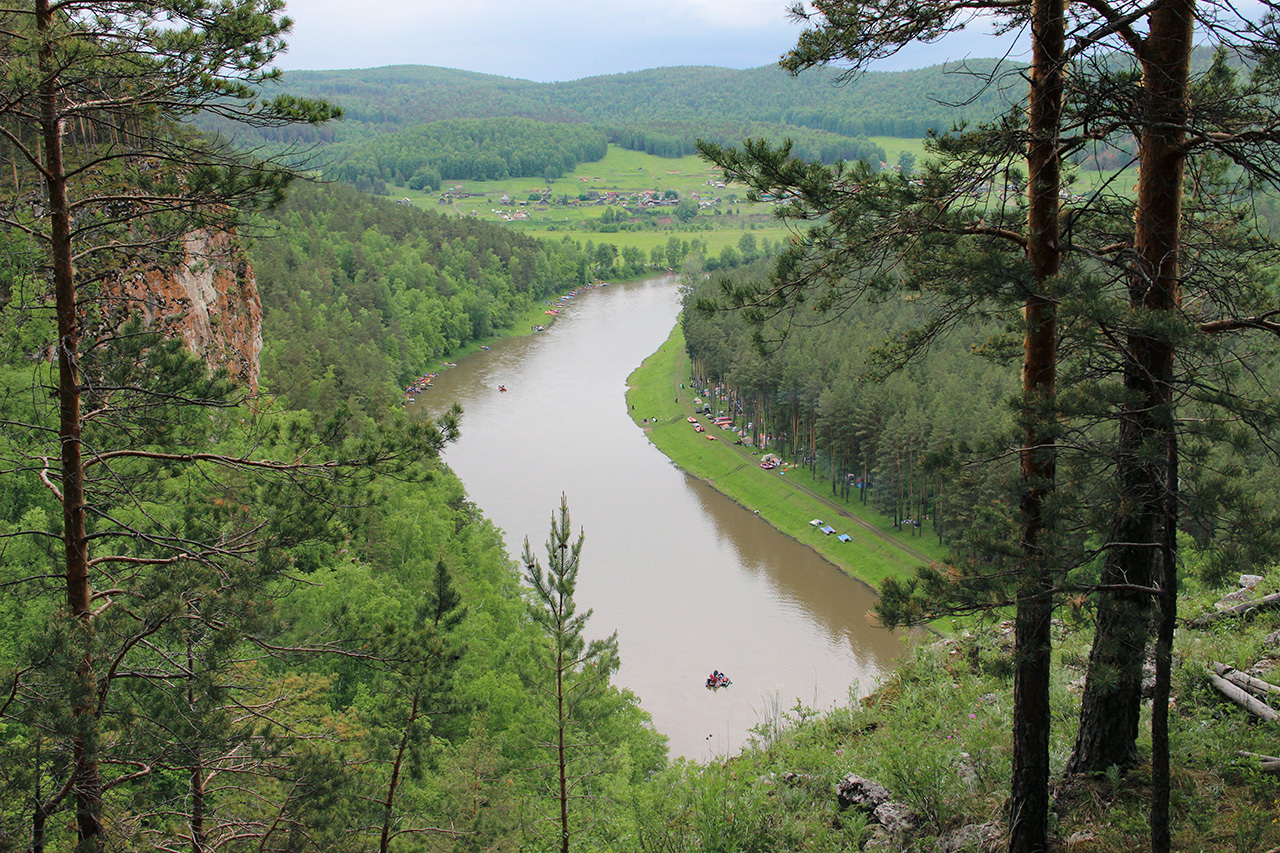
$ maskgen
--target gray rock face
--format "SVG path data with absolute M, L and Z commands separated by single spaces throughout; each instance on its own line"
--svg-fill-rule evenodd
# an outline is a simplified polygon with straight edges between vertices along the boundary
M 1248 589 L 1252 589 L 1262 582 L 1263 576 L 1251 574 L 1242 574 L 1240 577 L 1239 583 L 1242 588 Z
M 840 810 L 853 807 L 873 814 L 877 808 L 891 800 L 891 795 L 887 789 L 875 782 L 850 773 L 836 784 L 836 793 Z
M 1242 588 L 1226 595 L 1214 604 L 1218 610 L 1225 610 L 1238 604 L 1249 601 L 1255 598 L 1255 595 L 1251 589 L 1246 588 Z
M 900 847 L 894 843 L 892 836 L 882 828 L 877 827 L 863 845 L 862 850 L 866 853 L 899 853 Z
M 879 845 L 888 845 L 906 836 L 916 828 L 918 822 L 908 806 L 892 800 L 890 792 L 880 784 L 851 773 L 845 776 L 835 787 L 840 810 L 854 808 L 867 815 L 871 823 L 877 826 L 872 839 L 864 846 L 864 850 L 881 849 L 898 849 L 892 846 L 872 847 L 873 842 Z
M 915 826 L 915 819 L 909 808 L 903 804 L 891 801 L 878 805 L 873 812 L 873 819 L 894 836 L 901 836 L 912 830 Z
M 1002 832 L 995 823 L 966 825 L 941 837 L 938 842 L 941 853 L 986 853 L 1000 849 L 1002 845 Z

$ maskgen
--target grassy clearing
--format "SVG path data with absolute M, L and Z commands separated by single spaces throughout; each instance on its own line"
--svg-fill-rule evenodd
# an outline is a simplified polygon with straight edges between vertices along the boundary
M 907 578 L 926 560 L 940 559 L 942 550 L 934 539 L 900 534 L 887 519 L 860 506 L 830 499 L 827 481 L 815 480 L 806 469 L 765 471 L 758 466 L 759 451 L 732 445 L 732 432 L 709 429 L 707 433 L 696 433 L 687 419 L 693 410 L 691 390 L 679 388 L 688 375 L 682 332 L 677 325 L 670 339 L 628 378 L 628 401 L 632 416 L 646 428 L 649 439 L 683 469 L 705 481 L 748 509 L 754 510 L 777 529 L 810 546 L 847 573 L 874 586 L 889 577 Z M 855 539 L 845 544 L 808 523 L 818 517 Z M 716 435 L 717 441 L 708 440 L 707 435 Z
M 529 195 L 549 189 L 554 197 L 566 195 L 573 199 L 589 191 L 629 193 L 645 190 L 674 190 L 682 196 L 722 196 L 724 206 L 741 207 L 744 213 L 768 217 L 770 206 L 740 204 L 729 200 L 729 196 L 745 197 L 745 189 L 718 189 L 707 184 L 720 178 L 719 170 L 699 157 L 691 156 L 675 159 L 663 158 L 610 145 L 605 157 L 597 162 L 580 164 L 574 171 L 549 183 L 542 177 L 511 178 L 498 181 L 446 181 L 446 187 L 460 187 L 464 192 L 479 194 L 477 198 L 460 199 L 450 205 L 439 205 L 440 192 L 418 192 L 402 187 L 394 188 L 393 193 L 416 205 L 449 213 L 505 222 L 510 210 L 500 210 L 498 202 L 505 193 L 514 202 L 528 201 Z M 584 205 L 573 207 L 553 206 L 544 211 L 529 210 L 530 222 L 572 224 L 600 217 L 603 206 Z
M 896 164 L 900 155 L 904 150 L 916 156 L 917 163 L 921 163 L 926 155 L 924 140 L 920 139 L 876 136 L 877 137 L 869 137 L 869 141 L 881 147 L 886 153 L 886 162 L 892 165 Z

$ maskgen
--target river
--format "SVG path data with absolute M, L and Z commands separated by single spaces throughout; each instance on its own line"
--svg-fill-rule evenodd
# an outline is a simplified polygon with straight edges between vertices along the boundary
M 867 692 L 904 649 L 900 636 L 870 624 L 871 590 L 669 462 L 626 413 L 626 377 L 667 339 L 681 306 L 673 275 L 585 292 L 569 302 L 562 316 L 544 333 L 505 340 L 443 372 L 414 406 L 433 414 L 456 400 L 465 408 L 461 438 L 444 451 L 445 462 L 460 476 L 470 496 L 503 531 L 509 552 L 517 559 L 527 536 L 543 565 L 551 518 L 565 494 L 575 530 L 586 531 L 577 594 L 579 609 L 594 608 L 587 634 L 601 637 L 618 630 L 622 665 L 615 682 L 634 691 L 670 743 L 672 754 L 702 760 L 737 752 L 755 727 L 799 702 L 822 711 Z M 715 691 L 705 688 L 705 677 L 714 667 L 731 676 L 732 686 Z

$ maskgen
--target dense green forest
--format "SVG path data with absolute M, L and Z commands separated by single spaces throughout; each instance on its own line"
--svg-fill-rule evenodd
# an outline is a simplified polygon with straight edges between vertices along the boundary
M 798 127 L 787 129 L 782 137 L 777 125 L 755 122 L 648 122 L 642 125 L 600 128 L 584 124 L 553 124 L 518 118 L 444 120 L 362 139 L 335 142 L 326 145 L 314 164 L 323 164 L 323 173 L 370 193 L 388 194 L 388 185 L 406 186 L 415 190 L 439 190 L 442 180 L 500 180 L 516 177 L 543 177 L 550 183 L 582 163 L 598 161 L 604 156 L 608 142 L 663 157 L 674 158 L 695 154 L 699 138 L 729 144 L 750 136 L 790 139 L 796 156 L 824 162 L 859 160 L 877 165 L 885 160 L 884 150 L 866 140 Z
M 815 129 L 850 137 L 886 135 L 919 138 L 930 129 L 943 130 L 964 119 L 988 118 L 1001 107 L 1021 68 L 1016 63 L 1004 66 L 997 76 L 995 61 L 983 59 L 900 72 L 873 72 L 841 84 L 838 69 L 793 77 L 774 65 L 744 70 L 707 67 L 671 67 L 547 84 L 426 66 L 394 66 L 374 69 L 287 72 L 278 85 L 280 91 L 330 99 L 344 108 L 345 122 L 316 131 L 295 127 L 274 135 L 279 142 L 313 138 L 313 132 L 328 138 L 369 135 L 445 119 L 516 116 L 551 122 L 577 122 L 624 127 L 666 122 L 750 122 Z M 982 85 L 994 75 L 991 87 Z
M 1017 332 L 991 317 L 938 340 L 924 352 L 905 358 L 905 344 L 930 321 L 931 309 L 909 292 L 862 304 L 835 317 L 779 315 L 760 327 L 735 311 L 698 309 L 721 302 L 726 291 L 763 285 L 773 268 L 766 262 L 703 278 L 688 284 L 681 321 L 695 378 L 731 402 L 758 437 L 768 432 L 779 455 L 825 476 L 835 497 L 875 507 L 908 533 L 935 536 L 959 557 L 989 539 L 1007 538 L 1015 463 L 996 449 L 1012 426 L 1017 397 Z M 1188 507 L 1183 523 L 1193 562 L 1211 584 L 1232 572 L 1261 570 L 1272 564 L 1270 526 L 1280 499 L 1275 460 L 1266 444 L 1241 440 L 1229 447 L 1196 447 L 1197 464 L 1184 470 Z M 1280 362 L 1268 358 L 1253 368 L 1265 388 L 1280 384 Z M 1098 478 L 1097 470 L 1084 469 L 1079 476 Z
M 780 456 L 825 474 L 835 496 L 870 504 L 908 532 L 933 536 L 960 549 L 983 507 L 1004 499 L 997 490 L 962 481 L 930 463 L 958 444 L 1006 429 L 1016 377 L 1005 364 L 973 355 L 973 346 L 1000 332 L 998 325 L 975 329 L 972 334 L 950 338 L 924 359 L 891 372 L 871 362 L 871 353 L 886 349 L 921 322 L 925 312 L 919 304 L 904 297 L 864 306 L 835 320 L 805 327 L 778 321 L 762 332 L 733 311 L 697 311 L 697 305 L 714 302 L 726 284 L 737 287 L 768 274 L 767 265 L 757 264 L 727 275 L 706 279 L 688 290 L 682 324 L 695 375 L 734 401 L 757 434 L 770 433 Z
M 654 121 L 618 126 L 606 126 L 606 132 L 612 142 L 623 147 L 665 157 L 680 157 L 696 153 L 699 138 L 724 144 L 735 144 L 744 138 L 757 137 L 790 140 L 796 156 L 804 159 L 832 163 L 840 160 L 863 161 L 873 164 L 883 163 L 886 158 L 884 150 L 861 136 L 850 136 L 802 127 L 781 128 L 776 124 L 754 121 L 732 121 L 700 120 Z
M 368 197 L 344 185 L 298 186 L 264 225 L 273 236 L 254 243 L 253 255 L 266 315 L 264 368 L 271 390 L 300 407 L 326 410 L 342 401 L 370 415 L 387 408 L 414 378 L 439 366 L 440 357 L 474 341 L 511 330 L 517 319 L 549 297 L 588 281 L 590 261 L 575 242 L 540 243 L 494 225 L 451 218 Z
M 429 67 L 405 66 L 346 71 L 291 71 L 266 91 L 329 99 L 343 108 L 344 121 L 318 128 L 245 129 L 210 119 L 201 123 L 244 144 L 301 145 L 310 163 L 345 181 L 383 193 L 387 184 L 437 188 L 440 180 L 539 175 L 559 176 L 578 162 L 589 162 L 603 155 L 589 127 L 596 127 L 613 143 L 669 158 L 694 154 L 698 138 L 728 145 L 747 137 L 793 141 L 796 156 L 820 161 L 861 160 L 875 165 L 885 160 L 884 152 L 865 138 L 878 135 L 918 138 L 967 118 L 989 118 L 1019 68 L 981 61 L 905 72 L 864 75 L 844 84 L 836 71 L 796 79 L 771 66 L 743 71 L 704 67 L 677 67 L 548 84 Z
M 326 173 L 367 191 L 375 190 L 373 181 L 407 185 L 415 189 L 439 189 L 442 179 L 498 180 L 513 177 L 545 176 L 554 180 L 583 162 L 595 162 L 604 156 L 607 144 L 604 134 L 586 125 L 545 123 L 515 117 L 498 120 L 467 119 L 435 122 L 376 137 L 357 143 L 336 143 L 325 148 Z
M 486 175 L 553 169 L 591 156 L 612 132 L 636 146 L 674 146 L 711 114 L 727 132 L 808 128 L 819 159 L 873 160 L 873 148 L 823 154 L 824 135 L 917 134 L 968 115 L 942 105 L 965 103 L 987 118 L 1026 80 L 1018 70 L 985 86 L 992 65 L 866 77 L 839 89 L 830 70 L 794 80 L 775 70 L 670 69 L 545 86 L 429 68 L 277 76 L 268 69 L 287 29 L 273 2 L 159 3 L 35 4 L 0 13 L 7 64 L 0 79 L 0 619 L 0 851 L 548 851 L 992 850 L 1018 822 L 1021 707 L 1027 600 L 1051 600 L 1034 626 L 1054 643 L 1043 678 L 1044 770 L 1058 774 L 1053 844 L 1106 853 L 1145 846 L 1157 754 L 1178 756 L 1171 784 L 1180 847 L 1255 852 L 1279 843 L 1273 728 L 1220 701 L 1206 672 L 1236 675 L 1275 654 L 1274 617 L 1260 610 L 1276 590 L 1275 343 L 1177 344 L 1185 394 L 1151 403 L 1134 391 L 1155 371 L 1116 366 L 1213 300 L 1259 312 L 1208 319 L 1187 333 L 1276 332 L 1274 255 L 1237 232 L 1253 200 L 1220 159 L 1193 170 L 1186 218 L 1188 311 L 1142 302 L 1142 280 L 1095 277 L 1105 259 L 1146 249 L 1112 240 L 1147 221 L 1122 192 L 1104 217 L 1082 208 L 1072 238 L 1108 237 L 1054 298 L 1064 309 L 1066 405 L 1032 405 L 1017 378 L 1028 351 L 1027 266 L 957 250 L 954 235 L 1007 242 L 1027 213 L 970 168 L 986 155 L 891 178 L 869 164 L 805 165 L 758 147 L 748 154 L 778 168 L 766 179 L 719 151 L 757 191 L 787 189 L 791 215 L 820 210 L 778 259 L 749 232 L 712 259 L 698 241 L 672 236 L 648 255 L 604 243 L 537 242 L 491 224 L 436 215 L 333 184 L 299 183 L 287 159 L 250 159 L 181 123 L 208 111 L 225 138 L 346 144 L 352 181 L 430 181 L 483 161 Z M 950 544 L 955 558 L 887 591 L 884 617 L 901 621 L 933 608 L 969 617 L 945 641 L 926 636 L 874 694 L 846 708 L 766 708 L 742 752 L 703 764 L 669 760 L 637 697 L 609 683 L 620 664 L 612 639 L 595 642 L 573 600 L 579 552 L 567 506 L 518 563 L 439 455 L 466 425 L 456 408 L 433 421 L 406 417 L 401 388 L 444 358 L 538 319 L 543 302 L 597 277 L 683 265 L 690 381 L 720 398 L 794 461 L 822 473 L 837 500 L 873 503 L 910 531 Z M 1125 759 L 1066 778 L 1086 680 L 1116 681 L 1099 653 L 1141 670 L 1148 637 L 1091 651 L 1107 595 L 1171 596 L 1180 574 L 1185 612 L 1209 611 L 1173 639 L 1161 632 L 1163 694 L 1143 706 L 1141 679 L 1124 681 L 1138 705 Z M 235 305 L 209 325 L 229 339 L 261 293 L 262 375 L 212 366 L 166 330 L 187 313 L 160 284 L 174 274 L 220 276 Z M 1054 477 L 1061 588 L 1032 589 L 1025 458 L 1062 438 L 1075 442 Z M 892 232 L 930 251 L 869 277 L 870 225 L 925 204 L 932 233 Z M 1157 539 L 1116 540 L 1110 521 L 1126 521 L 1153 493 L 1124 493 L 1150 469 L 1169 475 Z M 1237 100 L 1233 69 L 1215 61 L 1207 90 L 1255 121 L 1275 90 Z M 835 294 L 791 289 L 781 302 L 749 304 L 814 260 Z M 1027 152 L 1019 109 L 978 141 L 1014 140 L 998 168 L 1005 181 Z M 1083 107 L 1116 110 L 1130 122 L 1136 76 L 1115 75 Z M 1160 551 L 1163 573 L 1107 580 L 1111 553 Z M 1115 425 L 1155 417 L 1182 443 L 1136 443 Z M 1217 584 L 1254 569 L 1243 609 L 1215 608 Z M 942 334 L 931 298 L 973 284 Z M 462 153 L 404 154 L 392 130 Z M 318 95 L 343 102 L 352 123 L 334 132 Z M 1027 444 L 1048 411 L 1061 431 Z M 960 175 L 967 191 L 929 196 Z M 1164 741 L 1137 728 L 1160 717 Z M 851 282 L 875 298 L 845 302 Z M 1134 299 L 1140 323 L 1115 309 Z M 960 219 L 938 218 L 958 198 Z

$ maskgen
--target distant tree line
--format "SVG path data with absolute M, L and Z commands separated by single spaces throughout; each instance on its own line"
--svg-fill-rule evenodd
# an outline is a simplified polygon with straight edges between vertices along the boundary
M 516 118 L 438 121 L 364 139 L 336 143 L 324 149 L 328 175 L 376 194 L 386 194 L 386 184 L 407 185 L 414 189 L 438 190 L 442 180 L 489 180 L 541 176 L 554 179 L 575 168 L 580 163 L 601 160 L 607 151 L 607 139 L 602 131 L 583 124 L 556 124 Z
M 1021 65 L 1005 63 L 997 76 L 995 60 L 974 60 L 909 71 L 866 73 L 843 85 L 838 70 L 826 69 L 793 78 L 774 65 L 744 70 L 704 67 L 664 68 L 550 84 L 423 66 L 336 71 L 291 71 L 268 90 L 329 99 L 344 109 L 344 122 L 317 128 L 234 129 L 234 135 L 245 143 L 319 145 L 355 142 L 429 123 L 467 119 L 514 117 L 549 123 L 588 124 L 645 135 L 649 152 L 671 157 L 692 150 L 670 138 L 706 138 L 726 143 L 749 136 L 800 140 L 804 129 L 853 138 L 882 135 L 919 139 L 931 129 L 944 131 L 958 121 L 991 119 L 1009 86 L 1014 86 Z M 823 159 L 867 159 L 861 154 L 828 153 Z M 210 118 L 201 125 L 231 135 L 233 131 Z M 744 124 L 772 127 L 739 132 L 731 127 Z M 974 82 L 990 79 L 990 86 L 978 87 Z
M 840 160 L 865 162 L 874 165 L 884 162 L 887 156 L 883 148 L 860 136 L 843 135 L 791 125 L 750 121 L 711 121 L 704 122 L 656 122 L 605 128 L 610 141 L 630 150 L 637 150 L 657 156 L 676 158 L 696 154 L 699 139 L 732 146 L 745 138 L 766 138 L 777 143 L 790 139 L 795 154 L 803 159 L 832 163 Z

